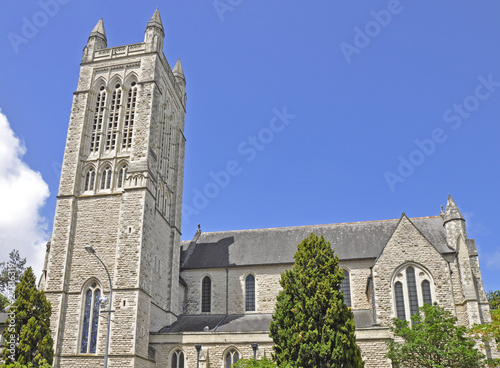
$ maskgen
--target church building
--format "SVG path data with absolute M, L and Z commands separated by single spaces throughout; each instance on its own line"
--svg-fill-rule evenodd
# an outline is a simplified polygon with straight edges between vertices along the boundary
M 393 366 L 386 356 L 386 341 L 392 338 L 389 327 L 393 318 L 409 319 L 423 303 L 437 302 L 458 318 L 459 324 L 467 326 L 491 320 L 474 241 L 468 237 L 464 219 L 453 198 L 448 197 L 445 210 L 428 217 L 410 218 L 403 214 L 396 219 L 365 222 L 218 232 L 197 232 L 191 241 L 181 241 L 181 223 L 185 143 L 186 79 L 179 59 L 172 69 L 163 52 L 164 27 L 157 9 L 146 27 L 143 42 L 109 48 L 102 18 L 95 26 L 83 51 L 80 73 L 72 104 L 52 236 L 48 244 L 44 269 L 40 284 L 52 306 L 51 326 L 54 340 L 54 368 L 104 367 L 104 357 L 108 354 L 108 367 L 151 368 L 228 368 L 240 358 L 271 357 L 272 349 L 269 327 L 279 290 L 280 274 L 293 266 L 293 256 L 299 243 L 311 233 L 324 236 L 338 255 L 345 276 L 342 286 L 345 302 L 353 311 L 356 327 L 356 339 L 367 367 L 382 368 Z M 108 331 L 108 307 L 111 321 Z

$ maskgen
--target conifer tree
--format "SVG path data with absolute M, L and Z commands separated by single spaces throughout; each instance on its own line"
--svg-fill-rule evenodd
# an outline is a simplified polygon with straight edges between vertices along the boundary
M 308 238 L 301 242 L 294 257 L 295 261 L 293 268 L 282 273 L 280 283 L 283 289 L 278 295 L 276 307 L 270 327 L 270 335 L 273 339 L 275 344 L 273 358 L 280 367 L 353 368 L 364 367 L 360 351 L 355 341 L 355 329 L 353 313 L 344 303 L 343 295 L 340 290 L 340 285 L 343 278 L 343 272 L 338 265 L 338 258 L 327 241 L 322 237 L 311 234 Z
M 36 289 L 36 278 L 30 266 L 25 272 L 15 290 L 15 300 L 9 309 L 9 313 L 4 333 L 5 343 L 5 347 L 3 351 L 3 358 L 6 364 L 17 362 L 25 365 L 32 362 L 36 368 L 45 360 L 50 364 L 52 363 L 53 353 L 53 342 L 50 332 L 50 322 L 51 308 L 50 304 L 46 299 L 44 292 Z

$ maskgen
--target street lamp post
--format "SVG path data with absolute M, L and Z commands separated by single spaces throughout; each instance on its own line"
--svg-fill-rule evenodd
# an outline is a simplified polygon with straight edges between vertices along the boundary
M 113 292 L 111 278 L 108 270 L 106 266 L 103 261 L 99 258 L 94 249 L 90 244 L 84 247 L 89 253 L 94 255 L 100 262 L 103 266 L 106 272 L 108 277 L 110 290 L 109 305 L 107 313 L 108 313 L 107 330 L 106 344 L 105 348 L 104 363 L 104 368 L 107 368 L 108 359 L 109 345 L 110 337 L 111 317 L 112 309 L 111 311 L 112 305 L 112 300 Z

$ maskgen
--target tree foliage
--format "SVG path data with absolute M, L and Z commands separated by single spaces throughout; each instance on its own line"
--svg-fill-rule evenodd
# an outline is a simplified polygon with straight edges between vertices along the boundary
M 9 299 L 2 294 L 0 294 L 0 312 L 6 312 L 7 308 L 11 303 Z
M 26 258 L 21 258 L 18 250 L 15 249 L 10 252 L 9 257 L 9 261 L 0 263 L 0 293 L 6 297 L 10 299 L 13 297 L 12 293 L 16 286 L 19 282 L 22 276 L 26 269 Z
M 24 364 L 33 363 L 34 367 L 41 367 L 44 358 L 50 364 L 52 363 L 53 353 L 53 341 L 50 334 L 50 321 L 51 309 L 50 304 L 46 299 L 44 292 L 36 289 L 36 279 L 30 266 L 25 272 L 15 290 L 15 300 L 11 306 L 9 312 L 4 333 L 5 343 L 5 347 L 3 351 L 3 358 L 6 364 L 17 363 Z
M 495 310 L 500 309 L 500 291 L 498 290 L 494 291 L 490 291 L 487 293 L 487 297 L 489 302 L 489 305 L 491 310 Z
M 389 341 L 387 357 L 398 365 L 417 368 L 462 368 L 485 367 L 484 355 L 475 348 L 476 340 L 468 335 L 466 326 L 456 326 L 457 318 L 443 308 L 436 304 L 432 305 L 425 304 L 411 319 L 411 323 L 405 320 L 394 319 L 391 329 L 395 336 L 401 338 L 404 342 Z
M 259 360 L 255 359 L 239 359 L 238 362 L 232 365 L 233 368 L 276 368 L 276 364 L 270 359 L 266 358 L 268 357 L 263 357 L 263 358 Z
M 478 324 L 474 325 L 471 329 L 471 333 L 482 341 L 482 346 L 487 348 L 496 342 L 497 350 L 500 350 L 500 291 L 491 291 L 487 293 L 491 314 L 491 323 Z M 500 359 L 490 361 L 491 365 L 495 365 L 500 366 Z
M 32 368 L 34 367 L 32 363 L 28 363 L 27 365 L 19 363 L 20 362 L 16 362 L 14 363 L 6 364 L 2 364 L 0 367 L 1 368 Z M 45 359 L 41 359 L 38 365 L 38 368 L 53 368 Z
M 338 259 L 328 242 L 324 238 L 311 234 L 308 238 L 301 242 L 294 257 L 295 261 L 293 268 L 282 273 L 280 283 L 283 289 L 277 296 L 277 302 L 270 328 L 270 335 L 274 341 L 274 352 L 273 357 L 278 366 L 325 368 L 323 367 L 350 368 L 364 367 L 360 351 L 355 342 L 355 329 L 353 313 L 344 303 L 343 295 L 340 290 L 340 285 L 343 278 L 343 272 L 338 265 Z

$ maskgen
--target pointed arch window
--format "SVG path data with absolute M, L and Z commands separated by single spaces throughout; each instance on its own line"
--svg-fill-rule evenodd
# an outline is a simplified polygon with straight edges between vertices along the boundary
M 97 96 L 95 110 L 94 115 L 94 119 L 91 136 L 91 141 L 90 152 L 99 152 L 100 140 L 103 129 L 103 124 L 105 111 L 106 99 L 106 91 L 104 86 L 101 86 Z
M 93 282 L 86 291 L 85 296 L 85 300 L 81 339 L 81 347 L 80 352 L 84 354 L 89 353 L 96 353 L 99 319 L 99 315 L 100 299 L 101 293 L 97 283 Z
M 110 189 L 111 185 L 111 177 L 112 173 L 111 168 L 110 166 L 106 166 L 106 168 L 102 171 L 101 180 L 101 190 L 108 189 Z
M 133 129 L 135 117 L 135 113 L 137 97 L 137 87 L 136 82 L 132 82 L 128 95 L 127 100 L 127 104 L 125 110 L 125 116 L 123 134 L 122 149 L 127 149 L 131 148 L 133 135 Z
M 417 290 L 415 276 L 415 269 L 411 266 L 406 269 L 406 273 L 408 292 L 409 298 L 410 312 L 411 316 L 412 316 L 417 313 L 419 305 L 418 300 Z
M 178 349 L 172 354 L 171 364 L 171 368 L 184 368 L 184 354 L 182 350 Z
M 396 308 L 397 312 L 397 318 L 401 320 L 405 320 L 406 319 L 405 308 L 404 300 L 403 287 L 401 282 L 396 282 L 395 287 Z
M 84 190 L 87 191 L 92 190 L 94 189 L 95 179 L 95 171 L 92 167 L 87 173 L 85 176 L 85 183 Z
M 430 282 L 427 280 L 423 280 L 421 286 L 422 286 L 422 290 L 423 302 L 426 304 L 432 305 L 432 298 L 431 293 Z
M 426 304 L 432 304 L 433 296 L 434 292 L 433 287 L 432 277 L 429 272 L 422 267 L 414 264 L 410 264 L 402 267 L 395 274 L 393 278 L 394 306 L 395 313 L 398 319 L 409 319 L 418 312 L 418 308 Z
M 205 313 L 210 313 L 211 311 L 211 280 L 209 276 L 205 276 L 203 279 L 202 284 L 202 312 Z
M 350 279 L 350 275 L 348 271 L 344 269 L 343 272 L 343 279 L 340 286 L 340 291 L 343 293 L 344 297 L 344 303 L 349 307 L 351 307 L 351 298 Z
M 245 283 L 245 309 L 247 312 L 250 311 L 255 311 L 255 277 L 253 274 L 249 274 L 246 278 Z
M 118 178 L 117 187 L 119 188 L 123 188 L 124 186 L 125 181 L 126 177 L 127 165 L 123 165 L 119 170 L 118 174 Z
M 239 353 L 234 349 L 232 349 L 226 353 L 225 360 L 225 368 L 229 368 L 239 360 Z
M 108 125 L 107 129 L 106 142 L 106 150 L 110 151 L 115 149 L 118 131 L 118 127 L 121 107 L 122 93 L 121 84 L 116 84 L 113 92 L 109 114 Z

